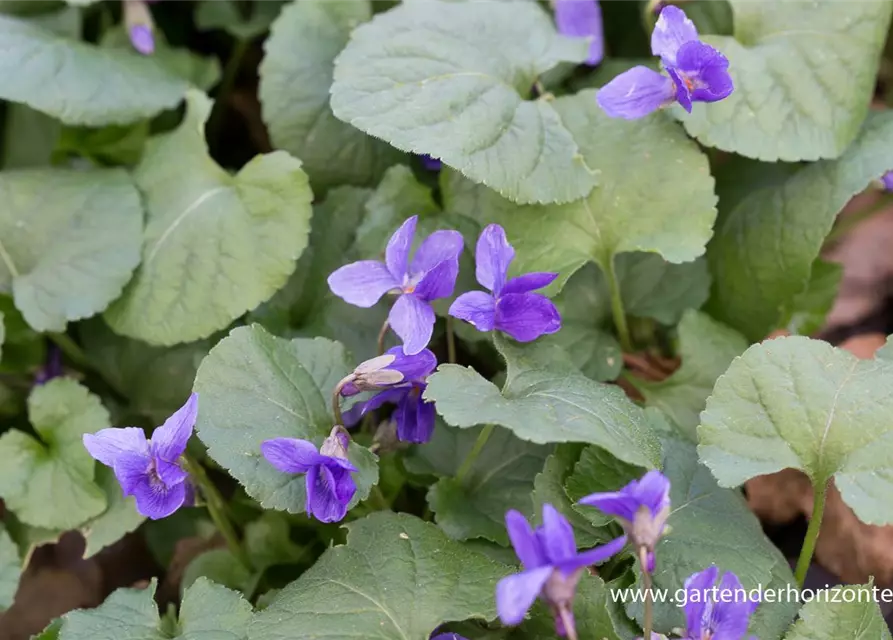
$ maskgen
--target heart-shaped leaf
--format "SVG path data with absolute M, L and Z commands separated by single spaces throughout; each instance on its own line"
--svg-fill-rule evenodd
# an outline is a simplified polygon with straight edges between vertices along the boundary
M 539 75 L 563 61 L 580 63 L 587 56 L 587 41 L 559 36 L 549 16 L 536 4 L 527 2 L 473 4 L 442 2 L 404 3 L 354 30 L 345 48 L 336 60 L 331 105 L 336 117 L 403 150 L 437 157 L 475 182 L 486 184 L 510 199 L 524 203 L 566 202 L 585 196 L 596 183 L 596 175 L 587 164 L 571 132 L 550 99 L 527 100 Z
M 872 584 L 866 585 L 836 585 L 821 597 L 806 603 L 801 610 L 799 618 L 784 637 L 787 640 L 835 640 L 842 637 L 854 640 L 891 640 L 891 634 L 877 600 L 877 588 Z
M 0 524 L 0 613 L 12 605 L 17 590 L 22 568 L 22 564 L 17 547 L 5 529 Z

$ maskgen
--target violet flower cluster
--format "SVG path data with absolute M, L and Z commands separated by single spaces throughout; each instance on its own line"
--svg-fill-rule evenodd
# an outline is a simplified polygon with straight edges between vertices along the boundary
M 585 37 L 590 38 L 590 47 L 585 64 L 592 66 L 598 65 L 604 59 L 604 44 L 603 23 L 600 3 L 596 0 L 554 0 L 554 7 L 555 20 L 558 31 L 563 35 L 571 37 Z
M 102 429 L 95 434 L 84 434 L 82 443 L 93 458 L 112 468 L 125 496 L 134 496 L 138 512 L 151 519 L 159 519 L 169 516 L 182 506 L 191 503 L 194 494 L 187 471 L 183 467 L 182 458 L 196 422 L 198 407 L 198 395 L 193 393 L 184 405 L 154 431 L 148 441 L 143 430 L 135 427 L 113 428 Z
M 666 76 L 644 66 L 637 66 L 619 75 L 598 91 L 597 102 L 609 116 L 627 119 L 637 119 L 677 102 L 687 111 L 691 113 L 693 102 L 716 102 L 729 96 L 735 88 L 728 70 L 729 60 L 720 52 L 700 40 L 695 26 L 678 7 L 668 5 L 662 9 L 651 37 L 652 54 L 660 57 Z

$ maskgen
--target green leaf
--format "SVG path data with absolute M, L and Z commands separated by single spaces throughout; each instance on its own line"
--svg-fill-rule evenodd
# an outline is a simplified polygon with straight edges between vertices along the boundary
M 0 312 L 0 359 L 2 359 L 2 346 L 5 339 L 5 331 L 4 316 L 2 312 Z
M 57 618 L 50 623 L 45 629 L 38 634 L 32 637 L 31 640 L 58 640 L 62 625 L 62 618 Z
M 124 293 L 105 313 L 106 321 L 115 332 L 156 345 L 170 345 L 205 338 L 269 297 L 286 282 L 308 240 L 312 195 L 300 162 L 282 151 L 254 157 L 235 177 L 220 168 L 208 154 L 203 132 L 211 107 L 211 101 L 201 93 L 190 91 L 186 116 L 179 129 L 152 139 L 134 176 L 146 202 L 148 212 L 142 263 Z
M 685 135 L 681 128 L 662 113 L 630 122 L 607 117 L 597 105 L 594 91 L 585 91 L 576 95 L 556 99 L 551 103 L 579 144 L 587 163 L 599 170 L 601 184 L 585 198 L 562 206 L 519 206 L 480 186 L 472 184 L 449 172 L 441 181 L 446 210 L 487 222 L 497 222 L 503 226 L 517 253 L 510 272 L 553 271 L 561 275 L 548 291 L 557 291 L 574 272 L 588 262 L 595 261 L 607 273 L 616 254 L 639 251 L 657 253 L 670 263 L 689 262 L 702 255 L 712 232 L 717 202 L 706 156 Z M 642 188 L 647 183 L 654 188 Z
M 336 117 L 407 152 L 431 154 L 475 181 L 489 186 L 512 200 L 524 203 L 566 202 L 585 196 L 596 183 L 596 175 L 587 165 L 573 134 L 552 100 L 527 100 L 538 76 L 563 61 L 580 62 L 587 56 L 588 42 L 558 35 L 550 17 L 534 3 L 491 3 L 475 5 L 442 2 L 403 4 L 356 28 L 336 61 L 331 105 Z
M 51 159 L 54 164 L 64 164 L 72 157 L 84 157 L 98 165 L 134 165 L 139 161 L 146 141 L 149 135 L 150 124 L 147 119 L 130 125 L 112 125 L 98 129 L 86 127 L 73 127 L 63 126 L 59 134 Z
M 243 484 L 248 494 L 264 507 L 298 513 L 305 510 L 305 476 L 292 476 L 278 471 L 261 456 L 260 445 L 266 440 L 279 437 L 306 439 L 319 446 L 331 430 L 334 422 L 330 407 L 330 397 L 335 386 L 352 368 L 341 345 L 323 338 L 286 340 L 272 336 L 258 325 L 236 328 L 212 350 L 199 367 L 194 387 L 202 399 L 197 425 L 198 435 L 208 447 L 208 454 Z M 367 497 L 370 489 L 378 480 L 377 457 L 366 449 L 356 444 L 349 448 L 349 458 L 360 470 L 355 476 L 357 491 L 351 506 Z
M 104 603 L 94 609 L 72 611 L 63 617 L 59 640 L 163 640 L 173 637 L 165 631 L 154 600 L 157 583 L 154 578 L 147 589 L 118 589 L 109 596 Z M 247 640 L 247 628 L 252 616 L 252 606 L 238 593 L 204 579 L 200 579 L 186 591 L 180 609 L 179 623 L 173 640 L 204 640 L 210 638 L 217 640 Z
M 243 565 L 228 548 L 215 548 L 200 554 L 191 560 L 184 570 L 180 586 L 181 590 L 188 589 L 199 581 L 208 580 L 234 590 L 246 590 L 252 576 L 248 568 Z
M 93 482 L 95 462 L 83 446 L 82 436 L 110 426 L 108 413 L 97 398 L 72 379 L 57 378 L 34 389 L 28 399 L 29 417 L 38 439 L 18 430 L 11 430 L 0 436 L 0 496 L 21 521 L 34 526 L 55 529 L 72 529 L 106 510 L 105 493 Z
M 836 299 L 843 274 L 843 266 L 838 263 L 827 262 L 819 257 L 813 263 L 807 288 L 793 298 L 790 304 L 784 307 L 782 323 L 791 334 L 808 335 L 819 332 L 825 325 L 826 318 L 833 306 Z
M 279 564 L 288 564 L 298 562 L 304 554 L 304 549 L 291 540 L 289 522 L 288 518 L 282 513 L 270 511 L 266 511 L 257 519 L 245 525 L 244 543 L 253 567 L 260 570 Z
M 0 211 L 0 293 L 12 293 L 17 307 L 35 331 L 64 331 L 67 322 L 88 317 L 105 309 L 120 293 L 138 263 L 142 213 L 139 194 L 127 174 L 121 170 L 72 171 L 68 170 L 36 169 L 0 173 L 0 192 L 5 205 Z
M 696 432 L 701 413 L 717 379 L 724 373 L 733 360 L 747 349 L 748 343 L 740 334 L 700 312 L 688 311 L 678 326 L 679 352 L 682 362 L 678 370 L 663 382 L 653 382 L 634 378 L 630 379 L 644 397 L 647 404 L 661 409 L 680 429 L 690 440 L 697 441 Z
M 78 330 L 84 349 L 91 363 L 101 374 L 103 379 L 129 400 L 128 411 L 148 417 L 153 424 L 159 425 L 183 404 L 190 393 L 195 374 L 202 359 L 210 349 L 210 341 L 190 343 L 168 348 L 154 347 L 143 342 L 122 337 L 112 332 L 101 318 L 95 318 L 79 325 Z
M 181 79 L 168 73 L 157 61 L 133 52 L 112 51 L 63 37 L 25 21 L 0 15 L 0 40 L 5 43 L 0 55 L 0 77 L 7 78 L 0 88 L 0 98 L 25 104 L 59 119 L 66 124 L 96 126 L 111 124 L 126 124 L 149 117 L 176 106 L 183 98 L 188 85 Z
M 434 525 L 407 514 L 378 512 L 348 525 L 347 544 L 328 549 L 316 563 L 297 580 L 283 589 L 268 608 L 257 614 L 249 630 L 250 640 L 283 640 L 295 637 L 296 629 L 304 637 L 329 640 L 348 640 L 360 637 L 374 637 L 383 640 L 427 640 L 433 629 L 443 622 L 474 618 L 491 620 L 496 614 L 493 594 L 496 582 L 511 571 L 450 539 Z
M 444 440 L 444 431 L 452 441 L 451 457 L 459 463 L 429 489 L 427 498 L 437 523 L 451 538 L 459 540 L 482 537 L 504 545 L 509 544 L 504 522 L 504 514 L 510 509 L 518 510 L 529 517 L 532 512 L 531 494 L 535 477 L 542 471 L 545 460 L 555 447 L 534 444 L 518 439 L 507 429 L 496 428 L 462 482 L 454 477 L 462 462 L 474 445 L 481 428 L 458 429 L 442 428 L 436 439 L 423 447 L 436 450 L 438 457 L 445 454 L 438 442 Z
M 18 586 L 22 568 L 22 562 L 19 557 L 18 548 L 4 528 L 0 524 L 0 613 L 12 605 Z
M 249 41 L 267 31 L 279 12 L 283 3 L 274 1 L 257 2 L 250 5 L 250 16 L 246 18 L 242 13 L 237 2 L 230 0 L 203 0 L 199 5 L 195 15 L 196 26 L 203 31 L 218 29 L 222 29 L 239 40 Z
M 845 585 L 835 586 L 826 593 L 819 592 L 821 599 L 816 599 L 805 604 L 800 613 L 800 617 L 785 636 L 785 640 L 833 640 L 843 637 L 854 640 L 890 640 L 891 634 L 877 600 L 877 588 L 872 584 L 866 585 Z
M 51 157 L 62 127 L 60 122 L 23 104 L 11 103 L 6 107 L 5 125 L 0 145 L 2 165 L 5 170 L 43 167 L 50 164 Z
M 891 3 L 885 0 L 867 1 L 852 5 L 831 0 L 811 2 L 754 2 L 747 0 L 731 0 L 735 37 L 707 36 L 702 39 L 717 48 L 728 57 L 735 90 L 728 98 L 714 104 L 698 104 L 689 116 L 676 109 L 689 133 L 705 145 L 764 161 L 814 160 L 839 157 L 855 137 L 866 116 L 875 87 L 879 56 L 885 40 L 891 15 Z M 824 53 L 820 61 L 815 56 L 816 50 Z
M 857 139 L 838 160 L 820 162 L 795 170 L 780 166 L 776 175 L 751 186 L 743 196 L 731 200 L 732 204 L 722 207 L 715 235 L 708 248 L 708 257 L 714 282 L 709 308 L 711 315 L 742 332 L 753 341 L 760 340 L 780 325 L 783 309 L 808 288 L 814 263 L 838 213 L 851 198 L 893 166 L 893 114 L 885 112 L 870 115 Z M 859 10 L 874 6 L 870 3 L 859 3 Z M 740 175 L 732 178 L 740 184 Z
M 893 524 L 893 509 L 887 497 L 893 486 L 893 426 L 888 418 L 893 408 L 893 362 L 885 359 L 862 360 L 845 350 L 832 347 L 824 342 L 796 336 L 771 340 L 751 346 L 718 381 L 703 413 L 698 431 L 700 456 L 723 486 L 737 486 L 752 477 L 790 468 L 804 470 L 816 487 L 822 487 L 833 478 L 843 498 L 861 520 L 869 524 Z
M 791 567 L 787 560 L 780 557 L 773 567 L 771 578 L 768 584 L 764 586 L 764 592 L 770 590 L 776 593 L 784 593 L 783 597 L 776 597 L 774 602 L 768 602 L 768 597 L 764 599 L 751 618 L 749 632 L 758 638 L 767 639 L 781 638 L 799 612 L 800 608 L 800 603 L 797 599 L 786 594 L 796 594 L 800 591 L 791 571 Z
M 329 91 L 331 87 L 335 59 L 347 43 L 352 29 L 371 18 L 371 4 L 365 0 L 301 0 L 286 7 L 273 25 L 270 36 L 265 44 L 265 56 L 259 70 L 260 80 L 259 95 L 263 117 L 275 146 L 286 150 L 302 159 L 315 189 L 324 189 L 342 184 L 371 185 L 377 183 L 387 168 L 400 161 L 402 154 L 385 143 L 335 118 L 329 105 Z M 220 5 L 216 0 L 212 0 L 204 4 Z
M 647 467 L 655 467 L 659 458 L 659 443 L 646 422 L 644 412 L 630 401 L 619 387 L 595 382 L 565 366 L 544 368 L 535 360 L 547 345 L 519 345 L 499 337 L 496 344 L 508 364 L 508 375 L 503 391 L 472 369 L 450 364 L 441 365 L 428 381 L 425 398 L 436 402 L 437 411 L 452 426 L 466 428 L 481 424 L 493 423 L 511 430 L 517 437 L 534 443 L 575 442 L 593 443 L 603 447 L 622 460 Z
M 86 542 L 83 558 L 90 558 L 104 548 L 120 540 L 124 535 L 137 529 L 147 519 L 136 510 L 135 500 L 132 496 L 128 497 L 123 496 L 121 487 L 114 474 L 113 470 L 101 464 L 96 471 L 96 482 L 104 491 L 108 507 L 104 512 L 80 526 L 79 529 Z
M 573 511 L 581 515 L 594 526 L 602 527 L 609 523 L 614 522 L 613 518 L 592 507 L 578 504 L 580 499 L 593 493 L 617 491 L 631 481 L 644 475 L 645 469 L 619 460 L 602 448 L 595 446 L 587 446 L 581 453 L 563 483 L 565 493 L 571 502 Z
M 624 640 L 625 636 L 618 635 L 614 627 L 614 623 L 608 608 L 611 606 L 608 589 L 601 577 L 586 573 L 578 584 L 573 602 L 573 610 L 578 637 L 602 640 Z M 511 633 L 510 640 L 553 640 L 556 636 L 554 615 L 547 605 L 538 600 L 531 612 L 531 617 Z

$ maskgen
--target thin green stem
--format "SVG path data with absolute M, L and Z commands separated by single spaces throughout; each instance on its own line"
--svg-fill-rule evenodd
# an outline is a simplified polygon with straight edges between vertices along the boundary
M 644 603 L 643 639 L 651 640 L 653 625 L 653 605 L 652 582 L 651 574 L 648 570 L 647 559 L 647 549 L 643 546 L 639 548 L 639 559 L 641 567 L 643 580 L 643 586 L 645 590 Z
M 223 103 L 223 99 L 232 91 L 240 67 L 243 59 L 249 48 L 250 41 L 238 38 L 236 41 L 230 56 L 224 69 L 223 76 L 215 97 L 215 104 L 212 110 L 211 120 L 214 126 L 212 130 L 216 133 L 219 128 L 221 120 L 221 111 Z
M 371 506 L 380 511 L 386 511 L 391 509 L 390 503 L 387 500 L 378 485 L 373 485 L 367 500 Z
M 815 549 L 822 521 L 826 498 L 828 483 L 826 480 L 821 486 L 814 489 L 814 503 L 812 516 L 809 523 L 805 538 L 796 567 L 795 574 L 795 578 L 798 586 L 802 589 Z
M 202 466 L 196 461 L 186 457 L 186 465 L 192 479 L 197 486 L 204 500 L 210 516 L 220 534 L 223 536 L 231 553 L 247 570 L 251 571 L 251 563 L 227 514 L 226 504 L 216 487 L 210 479 Z
M 480 454 L 494 430 L 495 426 L 491 424 L 487 424 L 480 432 L 471 450 L 465 458 L 457 472 L 456 479 L 460 485 L 469 473 L 474 463 Z
M 616 274 L 613 257 L 606 261 L 607 270 L 607 277 L 610 290 L 611 304 L 612 313 L 615 326 L 621 346 L 623 351 L 629 353 L 633 351 L 629 329 L 624 309 L 619 283 Z
M 447 344 L 448 362 L 452 364 L 456 364 L 456 349 L 454 327 L 452 316 L 448 316 L 446 320 L 446 336 Z
M 825 246 L 829 246 L 837 241 L 850 232 L 861 223 L 883 211 L 888 210 L 893 203 L 893 194 L 886 194 L 878 200 L 866 208 L 841 218 L 829 233 L 825 240 Z
M 389 328 L 389 324 L 388 320 L 385 320 L 379 332 L 377 340 L 377 355 L 381 355 L 384 354 L 384 343 L 387 332 Z
M 85 353 L 81 348 L 71 337 L 64 333 L 48 333 L 47 336 L 53 343 L 57 345 L 64 355 L 76 365 L 81 368 L 90 370 L 94 370 L 94 367 Z
M 335 419 L 335 424 L 343 426 L 343 418 L 340 406 L 340 394 L 344 386 L 355 379 L 355 375 L 351 373 L 340 380 L 333 390 L 331 401 L 332 401 L 332 405 L 333 415 Z

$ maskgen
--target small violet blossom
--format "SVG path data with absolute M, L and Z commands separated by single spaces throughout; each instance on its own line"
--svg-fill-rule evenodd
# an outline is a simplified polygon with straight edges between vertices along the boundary
M 310 441 L 290 438 L 275 438 L 261 443 L 261 452 L 268 462 L 279 471 L 291 474 L 306 474 L 306 513 L 325 523 L 341 521 L 346 514 L 348 504 L 356 493 L 356 484 L 351 474 L 359 471 L 346 457 L 350 439 L 342 427 L 336 425 L 318 450 Z
M 660 471 L 653 470 L 648 472 L 639 480 L 632 481 L 617 492 L 595 493 L 580 499 L 581 504 L 592 506 L 619 519 L 627 535 L 639 554 L 643 549 L 646 555 L 645 569 L 651 574 L 654 570 L 654 548 L 664 532 L 670 511 L 670 482 Z
M 587 65 L 594 66 L 598 65 L 604 57 L 604 39 L 602 15 L 598 0 L 554 0 L 554 7 L 555 18 L 558 31 L 563 35 L 571 37 L 590 37 L 591 41 L 588 56 L 585 62 Z
M 889 171 L 884 173 L 880 180 L 882 184 L 884 190 L 889 192 L 893 192 L 893 171 Z
M 155 51 L 154 23 L 150 12 L 145 0 L 124 0 L 123 5 L 124 22 L 125 22 L 130 40 L 135 50 L 144 55 L 151 55 Z
M 637 119 L 677 102 L 690 113 L 694 102 L 716 102 L 729 96 L 735 87 L 728 72 L 729 60 L 720 52 L 699 40 L 696 28 L 680 8 L 670 5 L 663 8 L 655 26 L 651 41 L 652 53 L 660 57 L 662 65 L 669 77 L 643 66 L 637 66 L 619 75 L 598 91 L 597 102 L 609 116 L 632 120 Z
M 430 640 L 467 640 L 466 638 L 456 633 L 439 633 L 439 634 L 431 636 Z
M 38 370 L 35 375 L 34 382 L 34 386 L 40 386 L 57 377 L 63 376 L 65 372 L 63 367 L 61 350 L 55 345 L 51 344 L 48 348 L 48 352 L 45 365 Z
M 557 277 L 557 273 L 531 273 L 507 280 L 507 272 L 515 254 L 513 247 L 508 243 L 503 227 L 493 223 L 484 229 L 478 240 L 476 248 L 476 280 L 493 293 L 475 291 L 462 294 L 454 301 L 449 310 L 450 315 L 469 322 L 480 331 L 490 331 L 495 329 L 505 332 L 519 342 L 531 342 L 542 335 L 556 333 L 561 327 L 560 315 L 553 303 L 543 295 L 531 292 L 549 285 Z
M 404 353 L 408 355 L 417 354 L 426 347 L 431 338 L 435 321 L 435 314 L 430 304 L 432 300 L 452 296 L 459 267 L 459 256 L 463 248 L 463 239 L 459 232 L 451 230 L 436 231 L 427 237 L 418 248 L 411 262 L 409 256 L 415 233 L 418 216 L 413 216 L 404 222 L 389 240 L 386 250 L 384 263 L 372 260 L 363 260 L 343 266 L 329 276 L 328 284 L 334 294 L 353 305 L 366 308 L 373 306 L 387 292 L 395 293 L 399 296 L 390 311 L 388 321 L 391 327 L 402 340 Z
M 521 513 L 513 510 L 507 512 L 505 519 L 507 531 L 515 551 L 523 566 L 523 572 L 502 578 L 496 588 L 496 599 L 497 611 L 503 624 L 512 625 L 519 624 L 538 596 L 549 605 L 555 617 L 556 631 L 559 636 L 574 635 L 572 605 L 576 587 L 586 567 L 603 561 L 619 552 L 626 542 L 626 537 L 622 536 L 603 546 L 578 553 L 572 527 L 566 519 L 550 504 L 544 504 L 543 509 L 543 525 L 533 530 Z
M 132 427 L 103 429 L 95 434 L 84 434 L 83 439 L 84 446 L 93 458 L 112 468 L 125 496 L 134 495 L 138 512 L 152 520 L 167 517 L 192 500 L 192 488 L 188 481 L 188 474 L 181 466 L 180 459 L 192 434 L 197 415 L 198 405 L 198 395 L 193 393 L 184 405 L 154 431 L 148 441 L 142 429 Z
M 426 170 L 435 172 L 442 170 L 442 161 L 427 154 L 419 155 L 420 160 L 422 164 Z
M 368 400 L 356 404 L 342 416 L 346 426 L 353 426 L 368 412 L 376 409 L 386 403 L 396 403 L 395 419 L 397 427 L 397 437 L 401 442 L 424 443 L 430 441 L 435 425 L 435 412 L 434 403 L 423 400 L 422 395 L 426 387 L 425 379 L 433 372 L 437 365 L 436 356 L 427 348 L 417 354 L 410 356 L 403 354 L 401 347 L 394 347 L 381 356 L 368 362 L 392 358 L 385 368 L 380 369 L 375 375 L 381 376 L 382 372 L 401 373 L 401 379 L 390 385 L 380 384 L 379 387 L 387 387 Z M 344 385 L 341 392 L 342 396 L 349 396 L 374 387 L 363 386 L 363 377 L 354 382 Z
M 759 605 L 759 601 L 737 599 L 737 595 L 745 592 L 737 576 L 731 572 L 726 572 L 722 577 L 718 588 L 716 584 L 719 572 L 717 566 L 712 566 L 702 571 L 694 574 L 684 582 L 686 597 L 684 608 L 686 623 L 686 629 L 682 640 L 742 640 L 747 632 L 750 617 Z

